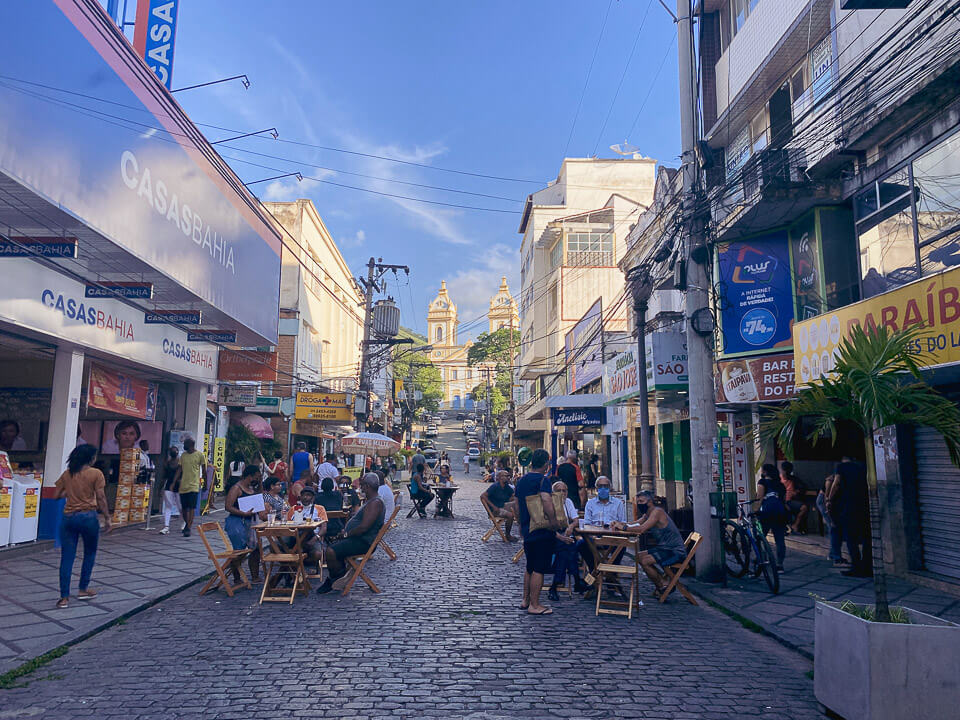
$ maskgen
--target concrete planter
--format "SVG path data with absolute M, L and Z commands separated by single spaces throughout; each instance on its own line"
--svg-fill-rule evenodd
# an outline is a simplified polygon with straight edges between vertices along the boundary
M 913 624 L 900 624 L 869 622 L 839 610 L 839 603 L 817 602 L 815 610 L 815 693 L 817 700 L 829 710 L 848 720 L 904 720 L 909 717 L 927 720 L 956 720 L 960 715 L 960 625 L 907 608 Z

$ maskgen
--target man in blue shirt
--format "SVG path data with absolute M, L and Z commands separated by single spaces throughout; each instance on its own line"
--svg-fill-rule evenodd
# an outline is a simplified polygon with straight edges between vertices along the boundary
M 546 475 L 550 462 L 550 456 L 547 451 L 540 449 L 534 452 L 531 459 L 531 470 L 518 481 L 516 488 L 521 534 L 523 538 L 526 561 L 523 596 L 521 608 L 534 615 L 543 615 L 552 614 L 552 609 L 539 603 L 539 598 L 545 573 L 552 572 L 556 528 L 559 527 L 551 494 L 551 481 Z M 527 498 L 536 495 L 540 497 L 546 519 L 551 527 L 530 531 L 531 518 L 527 505 Z

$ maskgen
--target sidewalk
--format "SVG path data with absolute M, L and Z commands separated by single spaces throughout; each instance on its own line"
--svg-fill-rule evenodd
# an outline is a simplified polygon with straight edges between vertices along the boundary
M 31 554 L 19 553 L 5 559 L 0 553 L 0 674 L 62 645 L 73 642 L 129 614 L 189 585 L 213 570 L 196 529 L 190 538 L 184 538 L 177 530 L 179 526 L 175 517 L 169 536 L 158 535 L 161 523 L 154 518 L 153 529 L 145 532 L 140 525 L 122 528 L 109 535 L 101 535 L 91 586 L 100 593 L 93 601 L 80 601 L 75 598 L 82 554 L 82 544 L 78 551 L 71 590 L 73 594 L 68 608 L 59 610 L 54 607 L 59 595 L 59 549 L 40 550 Z M 224 512 L 218 511 L 203 518 L 221 520 Z
M 814 596 L 831 600 L 849 599 L 859 603 L 873 603 L 872 580 L 843 577 L 828 559 L 804 552 L 793 545 L 788 551 L 785 566 L 787 571 L 780 576 L 780 591 L 778 595 L 771 594 L 762 578 L 754 579 L 749 576 L 740 579 L 728 578 L 727 588 L 690 579 L 687 584 L 693 592 L 713 603 L 755 623 L 768 633 L 807 656 L 813 658 L 814 628 Z M 960 623 L 960 598 L 891 577 L 887 580 L 890 604 L 902 605 Z

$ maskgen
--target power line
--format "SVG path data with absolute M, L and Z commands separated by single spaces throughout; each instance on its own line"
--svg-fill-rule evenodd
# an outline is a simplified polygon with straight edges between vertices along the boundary
M 583 100 L 586 92 L 605 29 L 612 5 L 613 0 L 608 0 L 608 4 L 592 57 L 581 93 L 573 120 L 563 153 L 563 157 L 566 157 L 582 105 Z
M 597 137 L 593 150 L 592 155 L 596 156 L 598 148 L 610 117 L 617 100 L 625 78 L 635 52 L 648 14 L 652 5 L 653 0 L 649 0 L 645 11 L 635 36 L 633 44 L 622 72 L 613 98 L 611 102 Z

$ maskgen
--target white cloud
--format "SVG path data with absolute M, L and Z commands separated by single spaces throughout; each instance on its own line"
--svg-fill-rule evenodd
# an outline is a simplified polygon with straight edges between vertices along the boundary
M 295 176 L 291 176 L 271 181 L 262 192 L 261 199 L 265 201 L 290 201 L 306 197 L 308 193 L 320 187 L 322 183 L 306 178 L 299 182 Z M 256 194 L 256 184 L 252 187 Z
M 338 247 L 342 250 L 347 249 L 354 249 L 363 246 L 366 240 L 366 234 L 364 230 L 360 229 L 352 236 L 345 236 L 338 238 L 337 243 Z

